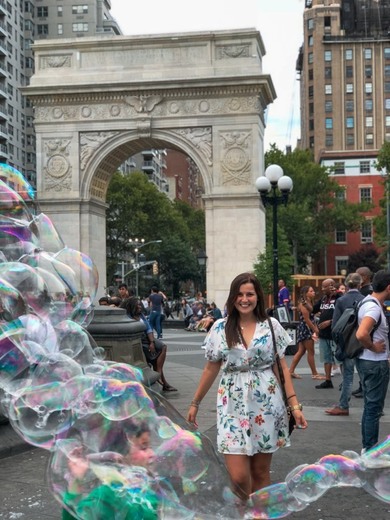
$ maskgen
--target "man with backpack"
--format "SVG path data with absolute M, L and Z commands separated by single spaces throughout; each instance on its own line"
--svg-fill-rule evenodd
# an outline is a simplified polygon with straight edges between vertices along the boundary
M 356 364 L 363 390 L 364 405 L 361 430 L 362 436 L 363 453 L 371 448 L 378 442 L 379 432 L 379 421 L 382 414 L 389 382 L 389 341 L 388 332 L 389 328 L 383 307 L 385 301 L 390 299 L 390 271 L 380 270 L 375 275 L 372 282 L 373 292 L 362 300 L 363 305 L 359 310 L 358 316 L 359 326 L 355 336 L 364 349 L 356 360 Z M 376 301 L 367 301 L 371 299 Z
M 336 301 L 332 324 L 332 331 L 333 331 L 339 319 L 347 308 L 353 308 L 355 304 L 364 298 L 360 291 L 360 287 L 362 282 L 362 278 L 357 272 L 348 275 L 345 281 L 347 292 Z M 355 363 L 355 359 L 351 359 L 346 357 L 342 361 L 342 373 L 343 377 L 340 397 L 338 405 L 330 409 L 325 410 L 325 413 L 332 416 L 345 416 L 349 415 L 349 403 L 351 396 Z
M 321 389 L 334 388 L 331 379 L 331 371 L 334 360 L 334 355 L 335 345 L 332 338 L 332 333 L 331 329 L 336 300 L 342 295 L 337 292 L 334 279 L 325 279 L 322 283 L 322 291 L 324 295 L 319 301 L 314 304 L 313 309 L 314 314 L 320 313 L 318 322 L 320 358 L 324 365 L 326 380 L 320 384 L 315 386 L 316 389 Z

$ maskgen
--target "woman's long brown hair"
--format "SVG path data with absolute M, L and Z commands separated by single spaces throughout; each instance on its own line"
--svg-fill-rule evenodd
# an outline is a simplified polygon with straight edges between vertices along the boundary
M 263 291 L 259 281 L 253 273 L 240 273 L 231 283 L 229 294 L 226 304 L 227 316 L 227 320 L 225 328 L 226 339 L 228 347 L 230 348 L 240 342 L 239 325 L 239 313 L 235 306 L 236 299 L 240 291 L 240 287 L 244 284 L 249 283 L 253 284 L 257 297 L 257 304 L 254 311 L 257 321 L 264 321 L 268 318 L 266 310 Z
M 312 302 L 308 302 L 306 299 L 308 290 L 313 286 L 303 286 L 300 291 L 300 295 L 297 307 L 299 307 L 299 303 L 303 305 L 311 312 L 313 308 Z

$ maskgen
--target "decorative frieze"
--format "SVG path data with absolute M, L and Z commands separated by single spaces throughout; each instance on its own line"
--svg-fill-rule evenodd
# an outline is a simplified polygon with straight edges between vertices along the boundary
M 250 44 L 244 44 L 240 45 L 229 45 L 217 46 L 216 51 L 217 49 L 217 59 L 228 59 L 243 58 L 247 58 L 251 56 L 251 48 Z
M 71 53 L 66 55 L 55 55 L 49 56 L 41 55 L 39 61 L 40 69 L 61 68 L 68 68 L 72 67 L 72 57 Z
M 200 127 L 198 128 L 185 128 L 173 131 L 173 133 L 177 133 L 185 139 L 202 154 L 205 158 L 208 166 L 212 166 L 213 162 L 212 145 L 212 127 Z

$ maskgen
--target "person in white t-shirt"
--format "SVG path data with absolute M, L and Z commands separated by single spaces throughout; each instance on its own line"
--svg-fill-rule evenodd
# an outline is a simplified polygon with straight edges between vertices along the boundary
M 382 270 L 376 273 L 372 282 L 373 288 L 372 294 L 365 297 L 362 301 L 358 316 L 359 326 L 356 335 L 357 339 L 363 345 L 364 350 L 356 360 L 356 365 L 362 385 L 364 402 L 362 421 L 362 436 L 363 452 L 370 449 L 378 442 L 379 432 L 379 423 L 383 410 L 389 382 L 389 339 L 388 334 L 389 328 L 383 305 L 386 300 L 390 299 L 390 271 Z

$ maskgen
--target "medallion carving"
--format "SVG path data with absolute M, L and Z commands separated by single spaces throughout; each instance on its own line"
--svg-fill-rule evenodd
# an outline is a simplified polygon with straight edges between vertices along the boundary
M 220 141 L 222 153 L 221 164 L 222 184 L 235 186 L 249 184 L 251 180 L 251 163 L 250 154 L 252 139 L 251 133 L 234 131 L 220 134 Z
M 60 138 L 58 139 L 48 139 L 43 141 L 46 158 L 46 163 L 43 168 L 45 189 L 48 191 L 69 191 L 71 188 L 72 169 L 68 159 L 70 152 L 71 139 Z

